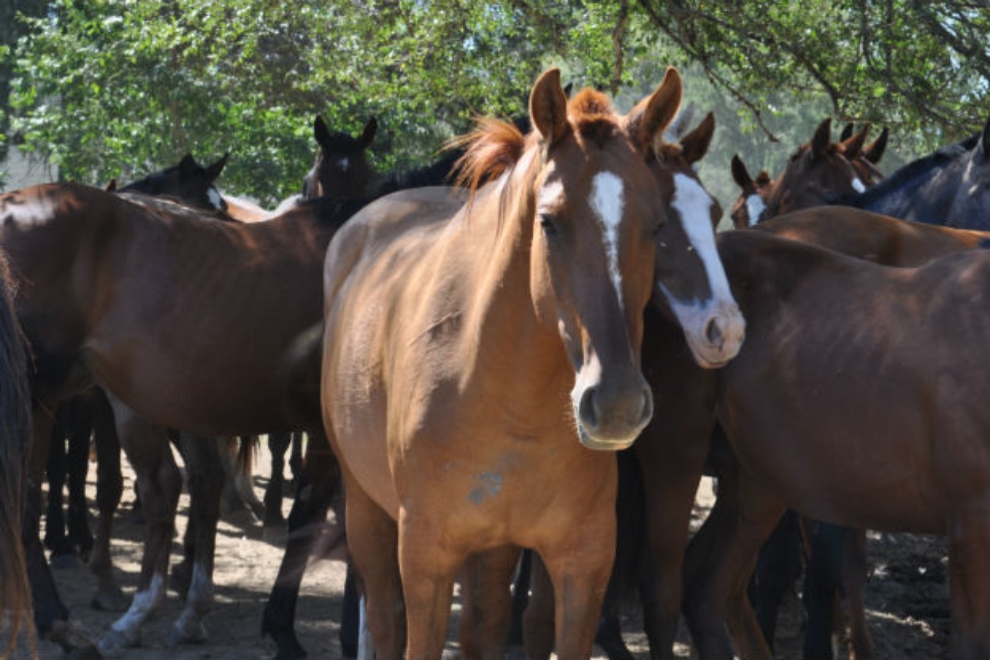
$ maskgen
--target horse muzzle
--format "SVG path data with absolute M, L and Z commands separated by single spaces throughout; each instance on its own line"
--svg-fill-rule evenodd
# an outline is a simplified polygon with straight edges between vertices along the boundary
M 580 443 L 591 449 L 601 451 L 618 451 L 630 447 L 653 415 L 653 402 L 652 391 L 640 374 L 625 387 L 610 387 L 599 383 L 571 392 Z

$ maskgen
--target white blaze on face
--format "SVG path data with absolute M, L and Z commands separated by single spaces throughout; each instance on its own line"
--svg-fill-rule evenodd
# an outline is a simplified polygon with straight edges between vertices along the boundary
M 747 209 L 749 226 L 753 226 L 757 224 L 766 208 L 765 204 L 762 198 L 759 194 L 753 194 L 746 198 L 745 204 Z
M 608 171 L 597 174 L 593 180 L 590 200 L 590 206 L 602 224 L 606 251 L 609 265 L 609 271 L 621 306 L 622 300 L 621 275 L 618 265 L 619 237 L 619 228 L 623 214 L 624 198 L 624 192 L 622 180 L 614 174 Z
M 345 157 L 338 159 L 337 164 L 341 171 L 346 172 L 350 166 L 349 159 Z
M 674 174 L 675 192 L 671 206 L 678 212 L 689 241 L 703 262 L 712 295 L 714 301 L 733 301 L 726 275 L 717 251 L 714 231 L 711 224 L 711 208 L 713 201 L 711 197 L 698 181 L 682 173 Z
M 858 177 L 854 177 L 851 183 L 852 187 L 856 192 L 861 194 L 866 191 L 866 187 L 863 183 Z
M 207 191 L 207 195 L 210 202 L 216 210 L 224 210 L 225 206 L 222 197 L 215 187 L 210 186 Z

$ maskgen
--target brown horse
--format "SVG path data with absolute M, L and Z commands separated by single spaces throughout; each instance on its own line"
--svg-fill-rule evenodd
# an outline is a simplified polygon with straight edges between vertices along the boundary
M 825 119 L 818 126 L 811 140 L 794 152 L 781 175 L 771 180 L 762 172 L 755 182 L 751 179 L 738 156 L 733 159 L 732 168 L 733 176 L 743 193 L 733 206 L 731 217 L 736 228 L 747 227 L 764 220 L 796 210 L 825 204 L 838 196 L 863 192 L 867 186 L 852 163 L 861 155 L 869 126 L 841 142 L 831 142 L 831 119 Z
M 319 425 L 298 420 L 285 398 L 281 374 L 282 358 L 296 336 L 320 321 L 320 273 L 330 236 L 363 202 L 308 204 L 271 221 L 249 225 L 218 221 L 171 203 L 66 184 L 30 188 L 0 196 L 0 244 L 8 251 L 12 273 L 21 290 L 16 309 L 35 354 L 35 436 L 31 482 L 37 489 L 44 464 L 54 402 L 77 389 L 78 375 L 88 374 L 135 413 L 159 427 L 179 428 L 203 435 L 228 435 L 308 428 L 319 433 Z M 176 467 L 158 454 L 146 464 L 137 461 L 134 467 L 150 490 L 143 500 L 163 503 L 153 511 L 146 510 L 150 544 L 160 537 L 166 549 L 172 534 L 175 501 L 180 483 Z M 115 625 L 105 642 L 105 648 L 134 643 L 141 623 L 163 599 L 168 552 L 147 554 L 131 612 Z M 28 516 L 24 543 L 31 554 L 38 630 L 47 634 L 55 620 L 68 617 L 48 573 L 37 537 L 37 517 Z M 190 594 L 208 600 L 211 563 L 196 569 Z M 126 448 L 133 462 L 140 449 Z M 202 604 L 186 600 L 191 612 Z
M 394 196 L 363 210 L 332 243 L 327 259 L 323 381 L 323 418 L 345 474 L 349 545 L 364 582 L 370 629 L 382 657 L 399 657 L 405 644 L 409 657 L 440 657 L 454 578 L 461 564 L 471 556 L 468 590 L 485 595 L 494 615 L 471 649 L 499 653 L 507 630 L 509 576 L 520 546 L 537 549 L 557 590 L 557 651 L 561 658 L 588 657 L 612 558 L 614 530 L 615 461 L 610 452 L 628 446 L 651 415 L 650 395 L 637 365 L 643 310 L 653 288 L 656 249 L 649 237 L 663 222 L 658 189 L 642 157 L 676 111 L 681 87 L 671 74 L 650 100 L 622 122 L 602 95 L 586 90 L 568 104 L 555 69 L 536 81 L 529 104 L 534 132 L 526 139 L 510 124 L 487 122 L 473 137 L 465 162 L 465 177 L 476 189 L 467 203 L 445 191 Z
M 653 652 L 667 658 L 680 606 L 682 561 L 694 496 L 709 453 L 711 434 L 715 423 L 714 410 L 719 374 L 698 369 L 686 352 L 675 323 L 653 306 L 648 309 L 642 364 L 655 396 L 656 422 L 650 424 L 633 447 L 644 472 L 651 476 L 645 481 L 650 560 L 662 583 L 655 607 L 648 610 L 644 619 Z M 893 264 L 910 264 L 978 246 L 986 235 L 915 224 L 844 208 L 820 207 L 785 216 L 757 226 L 762 231 L 779 233 L 795 240 L 818 242 L 857 257 Z M 702 657 L 717 657 L 724 649 L 717 632 L 719 624 L 694 593 L 691 574 L 704 576 L 712 565 L 700 558 L 704 553 L 694 553 L 698 571 L 687 571 L 687 612 L 693 635 Z M 761 640 L 758 629 L 747 631 Z M 735 291 L 741 283 L 733 281 Z
M 24 503 L 25 472 L 31 437 L 30 394 L 28 361 L 24 338 L 14 312 L 15 287 L 9 273 L 5 257 L 0 251 L 0 619 L 9 635 L 6 642 L 0 644 L 0 656 L 6 657 L 17 642 L 20 629 L 31 610 L 31 592 L 27 577 L 27 566 L 23 547 L 19 539 Z M 32 653 L 36 654 L 32 635 L 30 643 Z
M 888 269 L 809 246 L 756 233 L 742 233 L 720 239 L 720 251 L 751 324 L 745 351 L 719 375 L 718 419 L 740 462 L 738 514 L 716 548 L 709 578 L 717 609 L 730 599 L 742 599 L 739 579 L 751 566 L 755 550 L 787 505 L 833 523 L 884 530 L 944 534 L 949 537 L 951 605 L 954 626 L 953 657 L 985 657 L 990 651 L 990 601 L 985 591 L 987 525 L 985 513 L 990 495 L 990 449 L 985 441 L 990 419 L 983 401 L 990 381 L 975 365 L 990 327 L 985 306 L 971 304 L 989 294 L 990 255 L 982 250 L 950 255 L 916 268 Z M 764 656 L 765 648 L 740 648 L 742 657 Z M 742 622 L 734 618 L 729 624 L 737 631 Z

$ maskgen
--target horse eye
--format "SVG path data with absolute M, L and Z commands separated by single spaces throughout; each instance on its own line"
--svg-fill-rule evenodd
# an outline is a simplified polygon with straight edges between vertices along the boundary
M 552 214 L 546 213 L 540 213 L 540 224 L 541 228 L 546 235 L 551 236 L 557 234 L 557 227 L 555 223 L 555 218 Z

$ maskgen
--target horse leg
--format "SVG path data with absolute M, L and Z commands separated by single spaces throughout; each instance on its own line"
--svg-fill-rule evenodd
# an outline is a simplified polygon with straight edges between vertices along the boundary
M 71 403 L 71 423 L 69 431 L 68 471 L 67 469 L 69 502 L 68 511 L 68 536 L 72 547 L 84 561 L 88 560 L 94 544 L 94 539 L 89 526 L 89 509 L 85 491 L 89 465 L 90 442 L 93 426 L 92 398 L 88 393 L 77 397 Z
M 291 448 L 289 462 L 290 471 L 293 476 L 293 480 L 297 481 L 302 473 L 303 469 L 304 443 L 304 433 L 296 431 L 292 433 Z
M 323 434 L 315 433 L 311 437 L 297 495 L 288 519 L 288 539 L 279 571 L 263 613 L 262 634 L 271 636 L 278 646 L 278 660 L 306 657 L 306 653 L 296 637 L 294 630 L 295 609 L 302 577 L 316 541 L 324 524 L 334 495 L 340 484 L 338 464 Z
M 834 620 L 834 604 L 839 591 L 844 553 L 849 530 L 848 528 L 817 521 L 811 540 L 808 565 L 805 574 L 805 596 L 804 601 L 807 612 L 807 622 L 803 650 L 803 658 L 810 660 L 830 660 L 833 656 L 832 634 L 836 627 Z
M 141 627 L 146 620 L 158 610 L 166 596 L 166 579 L 177 505 L 182 485 L 182 478 L 171 451 L 166 430 L 143 419 L 117 401 L 112 399 L 114 415 L 121 444 L 136 473 L 146 521 L 145 549 L 137 591 L 127 612 L 113 624 L 100 643 L 100 650 L 104 655 L 113 656 L 139 643 Z
M 180 437 L 181 451 L 186 464 L 187 480 L 190 496 L 190 527 L 195 531 L 190 544 L 193 548 L 191 577 L 185 597 L 186 605 L 169 634 L 168 647 L 174 647 L 183 642 L 203 643 L 208 637 L 202 620 L 212 607 L 214 592 L 213 576 L 217 525 L 219 520 L 220 500 L 225 478 L 220 456 L 227 439 L 198 436 L 182 433 Z
M 642 481 L 638 462 L 632 450 L 618 452 L 617 459 L 619 485 L 615 508 L 617 525 L 616 554 L 605 595 L 602 614 L 595 635 L 595 643 L 605 651 L 610 660 L 632 660 L 633 656 L 623 641 L 619 616 L 623 594 L 641 577 L 641 552 L 645 539 L 643 519 L 645 510 Z M 641 602 L 648 602 L 645 591 Z
M 686 569 L 686 612 L 694 636 L 696 626 L 700 624 L 721 628 L 720 622 L 727 622 L 736 645 L 736 655 L 743 659 L 772 658 L 747 597 L 746 586 L 755 566 L 759 549 L 786 510 L 784 505 L 744 472 L 722 471 L 720 475 L 718 502 L 692 543 L 700 542 L 695 548 L 689 547 Z M 732 657 L 732 652 L 721 643 L 721 631 L 708 629 L 694 639 L 714 640 L 715 646 L 697 649 L 701 657 Z M 723 498 L 727 498 L 725 507 L 719 511 Z M 690 556 L 699 548 L 701 556 Z
M 536 548 L 542 558 L 553 586 L 556 653 L 559 660 L 576 660 L 590 657 L 593 648 L 596 625 L 601 614 L 604 595 L 614 559 L 615 541 L 614 504 L 613 500 L 605 504 L 605 511 L 588 511 L 584 526 L 573 530 L 569 537 L 549 547 Z
M 774 652 L 775 633 L 780 606 L 788 590 L 792 588 L 801 571 L 801 539 L 799 531 L 797 514 L 789 510 L 782 518 L 767 541 L 760 549 L 752 582 L 751 599 L 755 607 L 757 620 L 770 651 Z
M 512 587 L 511 620 L 508 635 L 508 645 L 523 645 L 523 616 L 529 601 L 530 583 L 531 579 L 532 551 L 528 549 L 524 549 L 521 554 L 517 565 Z
M 549 658 L 553 650 L 555 629 L 554 623 L 555 613 L 554 588 L 545 564 L 539 554 L 531 551 L 530 578 L 530 592 L 523 623 L 523 637 L 526 656 L 532 660 L 544 660 Z
M 990 560 L 985 549 L 990 546 L 990 521 L 985 500 L 972 503 L 961 502 L 954 506 L 947 522 L 948 540 L 950 604 L 953 627 L 951 646 L 951 657 L 959 659 L 973 659 L 990 657 L 990 583 Z
M 97 479 L 96 500 L 99 513 L 94 544 L 89 561 L 89 568 L 97 580 L 97 591 L 90 604 L 95 610 L 122 612 L 127 609 L 128 601 L 114 576 L 110 547 L 114 515 L 120 503 L 123 491 L 123 479 L 121 467 L 121 450 L 112 409 L 102 389 L 96 388 L 91 397 L 94 442 L 97 454 Z
M 221 510 L 223 518 L 238 526 L 245 527 L 251 526 L 257 522 L 263 514 L 264 507 L 254 493 L 250 478 L 254 451 L 253 447 L 257 442 L 257 436 L 241 436 L 237 438 L 220 438 L 219 466 L 225 475 L 223 491 L 221 497 Z
M 462 611 L 459 632 L 462 656 L 468 658 L 495 659 L 504 658 L 511 613 L 511 577 L 520 557 L 520 548 L 513 546 L 504 546 L 470 556 L 466 561 L 461 573 L 462 579 L 461 601 Z
M 44 544 L 51 552 L 51 561 L 54 566 L 71 564 L 66 560 L 74 553 L 66 534 L 66 525 L 64 513 L 64 488 L 68 466 L 66 442 L 70 412 L 70 401 L 61 402 L 56 411 L 51 436 L 48 458 L 45 472 L 48 483 Z
M 345 471 L 345 488 L 347 495 L 347 538 L 354 564 L 359 573 L 364 590 L 364 612 L 376 656 L 380 658 L 401 658 L 405 647 L 406 637 L 406 607 L 399 567 L 398 546 L 398 524 L 370 498 Z M 410 646 L 408 658 L 440 657 L 440 652 L 429 654 L 416 651 Z M 415 625 L 410 616 L 409 627 Z
M 265 492 L 263 501 L 264 509 L 263 528 L 282 528 L 287 524 L 282 512 L 282 504 L 285 482 L 284 478 L 285 460 L 285 454 L 290 445 L 295 449 L 292 433 L 274 433 L 268 435 L 268 443 L 272 459 L 271 477 Z
M 868 575 L 868 564 L 866 554 L 866 530 L 861 528 L 848 535 L 845 550 L 845 556 L 843 572 L 843 584 L 848 602 L 851 651 L 850 655 L 857 660 L 875 657 L 875 647 L 866 621 L 864 591 Z

